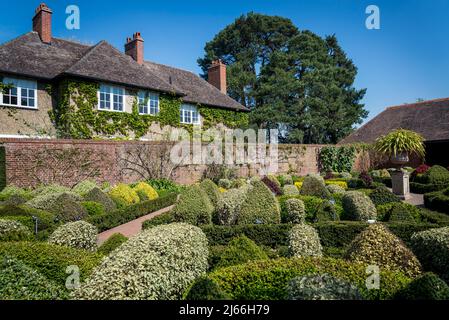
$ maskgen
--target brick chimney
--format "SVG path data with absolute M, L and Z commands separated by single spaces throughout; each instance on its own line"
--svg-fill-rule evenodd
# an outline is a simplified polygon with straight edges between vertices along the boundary
M 125 48 L 125 53 L 130 56 L 136 61 L 140 64 L 142 65 L 144 61 L 144 41 L 142 37 L 141 36 L 140 32 L 137 32 L 133 34 L 133 39 L 132 39 L 128 37 L 126 41 Z
M 208 82 L 220 90 L 222 93 L 227 94 L 226 72 L 226 65 L 220 60 L 214 60 L 208 70 Z
M 44 3 L 42 3 L 36 8 L 35 15 L 33 18 L 33 30 L 39 34 L 41 41 L 45 43 L 50 44 L 52 39 L 52 10 Z

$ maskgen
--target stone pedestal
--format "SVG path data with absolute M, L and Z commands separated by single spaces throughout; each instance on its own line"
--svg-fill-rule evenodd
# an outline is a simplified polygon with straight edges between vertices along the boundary
M 392 185 L 393 193 L 400 197 L 402 200 L 406 200 L 411 198 L 410 193 L 410 183 L 409 185 L 410 174 L 407 172 L 403 172 L 402 170 L 398 170 L 396 171 L 390 172 L 392 181 Z

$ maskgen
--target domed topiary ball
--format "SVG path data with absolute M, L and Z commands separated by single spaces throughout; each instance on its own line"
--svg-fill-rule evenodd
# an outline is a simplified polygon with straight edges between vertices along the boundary
M 396 294 L 395 299 L 400 300 L 449 300 L 449 286 L 441 279 L 434 273 L 428 272 L 419 277 L 414 280 L 406 287 L 401 290 Z
M 286 217 L 287 222 L 298 224 L 303 223 L 305 223 L 305 205 L 303 201 L 299 199 L 291 198 L 293 199 L 290 199 L 286 200 L 285 205 L 287 213 L 287 219 Z
M 369 226 L 352 241 L 345 255 L 346 259 L 351 261 L 364 263 L 372 265 L 376 265 L 385 270 L 398 270 L 409 276 L 413 277 L 421 273 L 422 268 L 420 263 L 411 250 L 407 248 L 403 242 L 399 238 L 389 231 L 387 227 L 380 223 L 376 223 Z
M 300 192 L 301 195 L 314 196 L 321 198 L 326 199 L 330 198 L 330 194 L 325 185 L 324 180 L 321 176 L 317 175 L 309 175 L 304 178 L 304 179 Z
M 317 232 L 312 226 L 304 224 L 298 224 L 293 227 L 290 232 L 289 237 L 289 251 L 292 256 L 297 257 L 322 257 L 322 247 L 320 241 L 319 236 Z
M 362 221 L 375 220 L 377 217 L 377 212 L 376 208 L 372 202 L 370 198 L 363 193 L 358 191 L 347 191 L 343 196 L 342 202 L 344 211 L 342 218 L 342 220 Z
M 57 228 L 49 238 L 48 243 L 54 244 L 93 251 L 97 250 L 97 228 L 94 226 L 84 221 L 78 221 L 74 222 L 68 223 Z

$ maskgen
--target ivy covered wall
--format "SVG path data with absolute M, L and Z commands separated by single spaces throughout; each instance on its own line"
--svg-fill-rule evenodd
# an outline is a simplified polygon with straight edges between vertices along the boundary
M 161 126 L 182 127 L 191 132 L 193 126 L 180 123 L 180 107 L 182 103 L 181 98 L 168 94 L 159 94 L 159 115 L 139 115 L 138 107 L 137 91 L 127 90 L 127 94 L 132 96 L 132 112 L 119 112 L 101 111 L 97 109 L 98 101 L 97 93 L 99 88 L 99 83 L 65 79 L 59 85 L 56 93 L 51 87 L 52 94 L 58 94 L 58 104 L 49 115 L 54 122 L 60 138 L 89 139 L 100 137 L 120 136 L 126 139 L 138 139 L 146 135 L 153 123 L 157 123 Z M 204 130 L 219 124 L 232 128 L 245 127 L 248 123 L 248 113 L 207 107 L 198 105 L 199 111 L 203 120 L 202 128 Z

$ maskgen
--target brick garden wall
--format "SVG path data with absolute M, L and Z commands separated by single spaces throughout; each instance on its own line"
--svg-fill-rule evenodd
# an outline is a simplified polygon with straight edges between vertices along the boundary
M 23 187 L 31 187 L 44 183 L 50 183 L 56 181 L 61 184 L 72 186 L 87 176 L 94 176 L 98 182 L 107 182 L 114 184 L 121 182 L 131 183 L 141 179 L 138 173 L 131 170 L 123 170 L 121 159 L 125 158 L 128 151 L 134 148 L 145 148 L 147 154 L 157 155 L 170 148 L 170 143 L 161 142 L 72 140 L 7 139 L 0 139 L 0 185 L 1 183 L 1 146 L 5 147 L 5 155 L 6 183 Z M 323 145 L 279 145 L 278 150 L 279 158 L 278 173 L 289 173 L 301 175 L 318 172 L 318 154 Z M 172 179 L 180 183 L 186 184 L 198 181 L 201 177 L 206 167 L 205 165 L 187 165 L 173 169 Z M 240 176 L 250 176 L 259 174 L 259 164 L 253 165 L 240 165 L 235 168 Z

